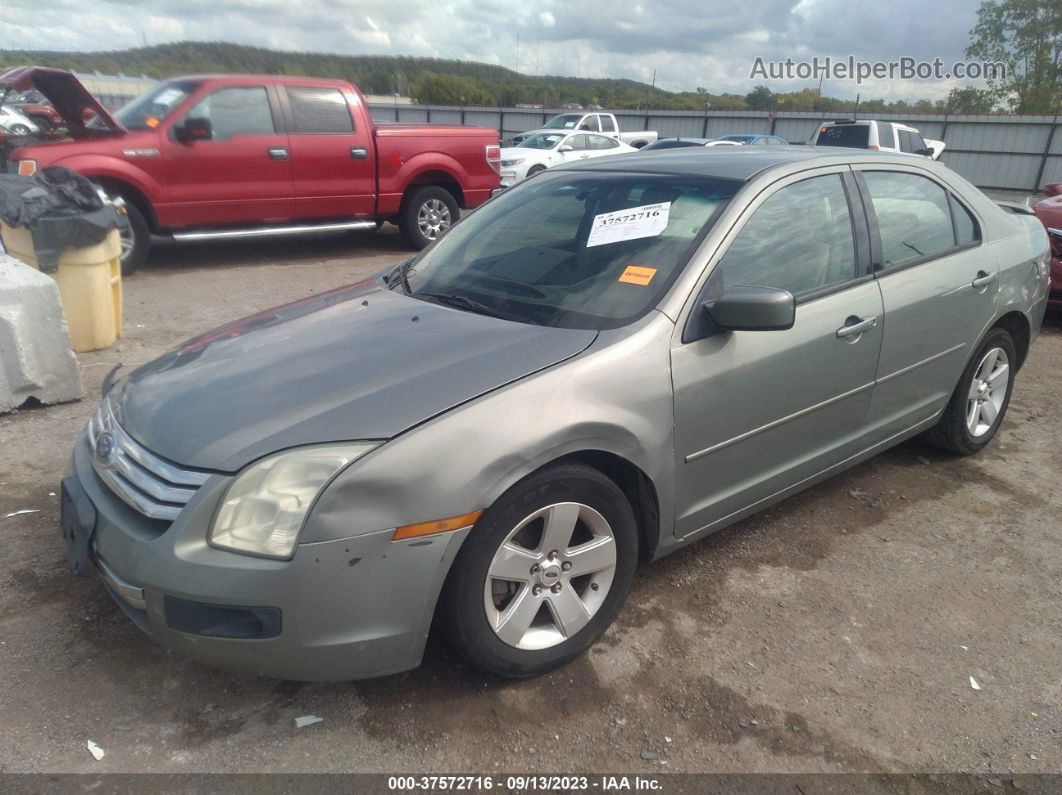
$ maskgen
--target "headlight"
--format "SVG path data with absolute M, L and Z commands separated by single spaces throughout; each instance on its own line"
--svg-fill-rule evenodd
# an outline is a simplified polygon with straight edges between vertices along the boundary
M 376 447 L 375 443 L 364 442 L 306 447 L 284 452 L 261 460 L 242 471 L 230 486 L 216 514 L 209 533 L 209 542 L 213 546 L 238 552 L 280 559 L 291 559 L 304 518 L 321 489 L 339 470 Z
M 522 159 L 501 160 L 501 166 L 505 168 L 514 167 L 524 163 L 526 158 L 520 158 Z

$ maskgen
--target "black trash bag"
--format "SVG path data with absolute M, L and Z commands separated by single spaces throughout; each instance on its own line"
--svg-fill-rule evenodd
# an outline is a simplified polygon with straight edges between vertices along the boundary
M 112 229 L 126 230 L 128 222 L 125 216 L 111 203 L 102 198 L 97 187 L 86 178 L 64 167 L 55 166 L 44 168 L 32 177 L 0 174 L 0 218 L 9 226 L 29 227 L 40 270 L 49 274 L 57 269 L 60 256 L 66 248 L 91 246 L 101 242 Z

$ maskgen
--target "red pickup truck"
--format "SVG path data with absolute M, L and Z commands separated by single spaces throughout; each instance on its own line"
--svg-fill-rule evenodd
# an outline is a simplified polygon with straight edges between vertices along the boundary
M 499 134 L 494 130 L 457 125 L 374 124 L 361 92 L 352 84 L 336 80 L 280 76 L 189 76 L 164 81 L 111 115 L 69 71 L 36 67 L 14 67 L 0 72 L 0 90 L 36 90 L 47 97 L 66 122 L 69 139 L 25 145 L 10 152 L 8 168 L 28 175 L 45 166 L 65 166 L 97 182 L 108 194 L 124 198 L 130 223 L 123 241 L 123 270 L 129 272 L 144 260 L 153 234 L 196 240 L 343 229 L 374 228 L 384 221 L 396 222 L 410 246 L 421 249 L 445 232 L 459 217 L 460 208 L 472 208 L 487 200 L 498 186 Z

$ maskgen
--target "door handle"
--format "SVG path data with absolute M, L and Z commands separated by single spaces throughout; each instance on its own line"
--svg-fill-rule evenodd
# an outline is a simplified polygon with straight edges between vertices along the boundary
M 366 148 L 352 147 L 350 150 L 350 155 L 352 159 L 359 160 L 363 160 L 368 158 L 368 152 Z
M 288 159 L 289 155 L 288 150 L 284 148 L 270 148 L 268 151 L 268 155 L 270 159 L 283 161 Z
M 861 335 L 864 332 L 874 328 L 877 324 L 877 317 L 859 318 L 852 315 L 841 328 L 837 329 L 836 334 L 838 338 L 844 338 Z
M 975 279 L 971 282 L 971 286 L 976 289 L 986 287 L 996 281 L 997 276 L 994 272 L 990 274 L 983 271 L 979 271 Z

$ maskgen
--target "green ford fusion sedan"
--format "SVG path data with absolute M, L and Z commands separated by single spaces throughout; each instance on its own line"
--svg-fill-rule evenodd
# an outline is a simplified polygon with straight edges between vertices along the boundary
M 164 356 L 108 383 L 98 413 L 77 442 L 62 490 L 62 532 L 77 571 L 100 577 L 130 620 L 162 645 L 210 664 L 293 680 L 343 680 L 393 673 L 417 666 L 432 626 L 469 662 L 492 674 L 524 678 L 566 663 L 591 646 L 622 609 L 637 566 L 656 559 L 920 433 L 956 454 L 975 454 L 995 436 L 1044 312 L 1049 278 L 1046 233 L 1034 217 L 1007 212 L 945 166 L 927 159 L 832 147 L 690 148 L 610 157 L 551 169 L 492 199 L 416 257 L 363 282 L 254 315 L 183 343 Z

